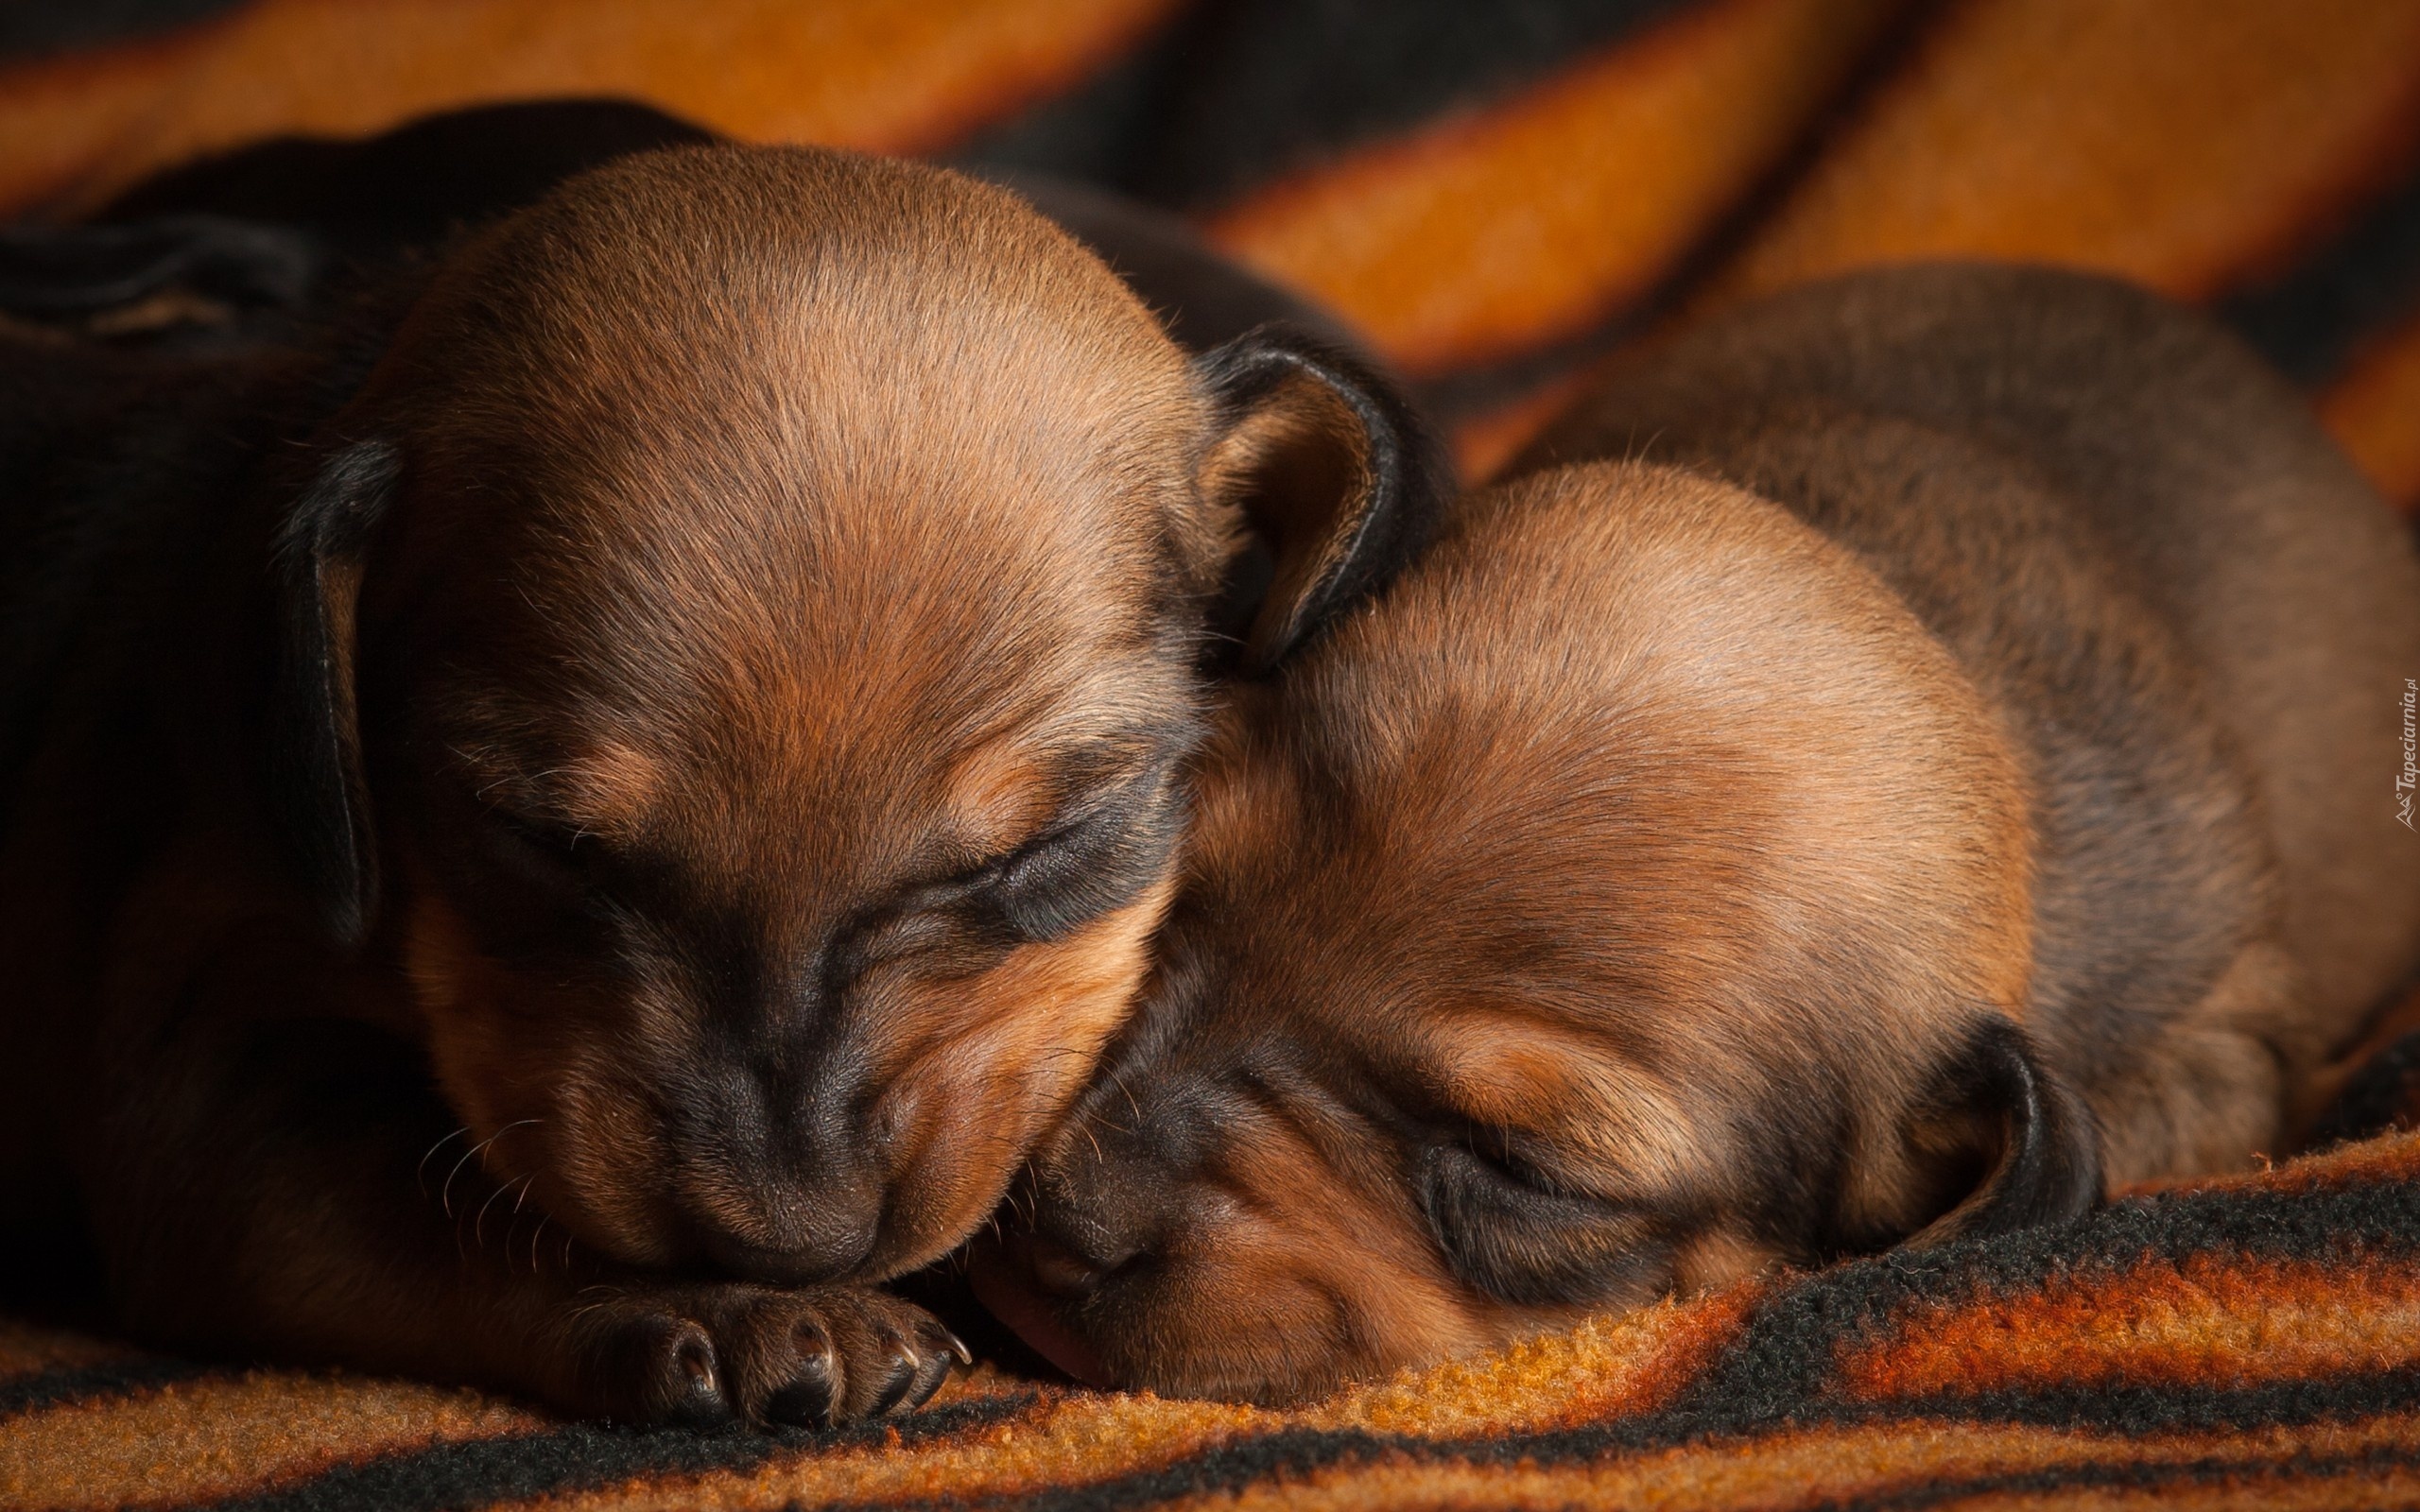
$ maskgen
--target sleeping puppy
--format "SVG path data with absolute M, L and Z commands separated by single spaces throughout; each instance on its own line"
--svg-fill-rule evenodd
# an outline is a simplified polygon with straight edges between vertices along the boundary
M 164 1345 L 479 1380 L 626 1421 L 832 1421 L 921 1401 L 945 1375 L 952 1340 L 919 1311 L 869 1287 L 954 1247 L 994 1207 L 1029 1143 L 1064 1110 L 1125 1012 L 1166 900 L 1214 605 L 1240 609 L 1241 665 L 1273 665 L 1415 540 L 1436 491 L 1424 435 L 1382 382 L 1316 345 L 1264 333 L 1191 360 L 1099 260 L 1010 195 L 944 171 L 833 152 L 707 146 L 625 157 L 364 295 L 328 332 L 208 355 L 116 350 L 34 327 L 0 332 L 0 621 L 7 805 L 0 835 L 0 1086 L 7 1189 L 19 1222 L 81 1210 L 126 1325 Z
M 1236 692 L 1198 764 L 1189 854 L 1144 1003 L 1073 1118 L 1036 1158 L 1007 1234 L 976 1255 L 977 1293 L 1032 1345 L 1086 1381 L 1274 1402 L 1757 1270 L 2066 1220 L 2117 1182 L 2238 1167 L 2279 1143 L 2312 1069 L 2420 959 L 2420 844 L 2395 818 L 2408 694 L 2420 671 L 2420 570 L 2404 532 L 2283 387 L 2204 321 L 2118 285 L 2051 271 L 1941 266 L 1874 273 L 1791 293 L 1704 326 L 1617 372 L 1505 483 L 1461 504 L 1429 555 L 1273 681 Z

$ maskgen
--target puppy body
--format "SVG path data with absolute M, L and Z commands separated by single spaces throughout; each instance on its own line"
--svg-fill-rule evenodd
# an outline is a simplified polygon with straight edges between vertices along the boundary
M 948 1367 L 937 1325 L 864 1285 L 942 1253 L 991 1209 L 1027 1144 L 1062 1110 L 1123 1013 L 1168 889 L 1178 763 L 1193 742 L 1204 615 L 1242 539 L 1257 528 L 1279 565 L 1252 654 L 1273 660 L 1355 586 L 1420 510 L 1387 519 L 1421 438 L 1325 421 L 1401 409 L 1316 350 L 1259 336 L 1194 364 L 1100 262 L 1010 196 L 935 170 L 833 153 L 714 147 L 631 158 L 580 179 L 367 297 L 335 330 L 216 356 L 123 353 L 33 331 L 8 335 L 9 628 L 26 676 L 6 691 L 9 796 L 0 857 L 13 1183 L 81 1207 L 127 1321 L 164 1343 L 481 1379 L 615 1418 L 823 1421 L 923 1400 Z M 1309 466 L 1339 490 L 1268 489 Z
M 2113 284 L 2043 271 L 1945 266 L 1879 273 L 1800 291 L 1711 324 L 1631 365 L 1550 435 L 1513 481 L 1464 503 L 1430 556 L 1300 665 L 1232 704 L 1200 764 L 1195 839 L 1146 1004 L 1073 1125 L 1034 1166 L 1035 1227 L 984 1261 L 984 1290 L 1006 1317 L 1081 1374 L 1170 1390 L 1278 1400 L 1756 1267 L 2059 1219 L 2118 1181 L 2233 1167 L 2277 1144 L 2301 1083 L 2420 956 L 2420 848 L 2394 819 L 2402 679 L 2420 675 L 2420 572 L 2396 524 L 2275 380 L 2199 320 Z
M 1722 321 L 1619 377 L 1543 439 L 1527 463 L 1619 452 L 1683 462 L 1770 496 L 1860 554 L 1955 653 L 1999 712 L 2029 769 L 2038 872 L 2031 1027 L 2093 1099 L 2119 1177 L 2220 1168 L 2276 1144 L 2275 1100 L 2218 1090 L 2271 1084 L 2292 1104 L 2318 1062 L 2420 964 L 2420 849 L 2394 820 L 2404 679 L 2420 675 L 2420 582 L 2407 536 L 2288 388 L 2205 323 L 2122 285 L 2011 269 L 1937 268 L 1856 280 L 1767 304 L 1754 320 Z M 2210 1035 L 2261 1045 L 2220 1050 Z

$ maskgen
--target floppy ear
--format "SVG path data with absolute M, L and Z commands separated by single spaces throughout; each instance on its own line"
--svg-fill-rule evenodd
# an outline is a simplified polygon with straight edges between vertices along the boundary
M 34 320 L 82 319 L 177 289 L 241 310 L 302 306 L 324 261 L 315 241 L 300 231 L 204 215 L 167 216 L 127 224 L 91 224 L 61 227 L 22 226 L 0 229 L 0 309 Z
M 2028 1038 L 2015 1023 L 1996 1016 L 1977 1026 L 1919 1108 L 1907 1134 L 1911 1152 L 1934 1169 L 1964 1175 L 1963 1193 L 1949 1189 L 1956 1203 L 1906 1242 L 1911 1247 L 1928 1247 L 1969 1235 L 1990 1235 L 2066 1221 L 2092 1210 L 2104 1194 L 2098 1134 L 2089 1109 L 2040 1063 Z
M 393 449 L 381 441 L 349 444 L 327 460 L 292 507 L 279 534 L 273 558 L 278 625 L 263 751 L 268 814 L 294 876 L 312 897 L 330 934 L 348 947 L 361 941 L 375 904 L 375 868 L 365 799 L 355 694 L 355 616 L 364 548 L 400 470 Z
M 1203 460 L 1204 495 L 1241 509 L 1253 537 L 1230 565 L 1229 627 L 1240 631 L 1242 671 L 1262 674 L 1308 640 L 1338 611 L 1391 576 L 1426 542 L 1452 484 L 1441 446 L 1410 403 L 1385 376 L 1335 347 L 1290 327 L 1268 324 L 1247 333 L 1200 357 L 1197 368 L 1219 407 L 1219 433 Z

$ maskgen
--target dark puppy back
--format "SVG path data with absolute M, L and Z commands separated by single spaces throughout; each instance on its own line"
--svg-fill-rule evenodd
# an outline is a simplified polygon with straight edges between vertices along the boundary
M 279 335 L 286 320 L 323 306 L 345 286 L 344 272 L 433 254 L 461 235 L 531 203 L 576 175 L 637 153 L 718 141 L 704 129 L 639 102 L 605 98 L 522 101 L 439 112 L 369 138 L 285 136 L 188 163 L 140 183 L 81 225 L 0 227 L 0 311 L 31 320 L 195 342 Z M 1271 323 L 1306 333 L 1367 364 L 1374 359 L 1336 317 L 1224 259 L 1178 217 L 1082 184 L 1037 173 L 991 173 L 1106 261 L 1187 350 L 1202 352 Z
M 2190 992 L 2190 963 L 2116 962 L 2102 918 L 2112 904 L 2201 911 L 2191 930 L 2166 919 L 2170 946 L 2209 960 L 2262 913 L 2258 876 L 2273 859 L 2283 939 L 2301 984 L 2296 1022 L 2273 1026 L 2290 1066 L 2332 1047 L 2413 964 L 2420 908 L 2420 847 L 2394 818 L 2403 679 L 2420 675 L 2420 573 L 2404 532 L 2281 382 L 2202 318 L 2110 281 L 2041 269 L 1945 265 L 1870 273 L 1798 290 L 1701 327 L 1638 359 L 1533 449 L 1522 466 L 1630 451 L 1695 459 L 1767 493 L 1861 550 L 2029 727 L 2039 773 L 2048 773 L 2044 963 L 2052 988 L 2066 970 L 2079 1022 L 2167 972 L 2167 997 Z M 2134 770 L 2169 820 L 2115 836 L 2094 813 Z M 2088 937 L 2101 959 L 2075 959 Z

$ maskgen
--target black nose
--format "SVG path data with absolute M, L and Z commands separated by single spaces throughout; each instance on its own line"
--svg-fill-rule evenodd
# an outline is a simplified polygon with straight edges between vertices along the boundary
M 1149 1259 L 1168 1228 L 1170 1186 L 1164 1175 L 1140 1168 L 1106 1147 L 1097 1156 L 1086 1143 L 1087 1160 L 1051 1169 L 1028 1170 L 1022 1198 L 1008 1205 L 1010 1245 L 1024 1257 L 1035 1286 L 1057 1298 L 1071 1299 L 1089 1295 L 1113 1276 Z
M 785 1285 L 835 1280 L 859 1270 L 878 1246 L 888 1186 L 873 1158 L 861 1109 L 869 1100 L 856 1069 L 843 1057 L 826 1057 L 804 1074 L 787 1071 L 752 1041 L 730 1047 L 728 1055 L 692 1069 L 691 1094 L 669 1114 L 676 1160 L 672 1192 L 704 1257 L 718 1268 L 742 1278 Z
M 1107 1278 L 1134 1260 L 1141 1251 L 1128 1246 L 1104 1255 L 1086 1251 L 1047 1233 L 1036 1231 L 1019 1235 L 1017 1247 L 1022 1251 L 1034 1282 L 1043 1291 L 1059 1298 L 1072 1300 L 1091 1294 Z
M 1147 1089 L 1093 1089 L 1072 1125 L 1026 1171 L 1004 1212 L 1012 1247 L 1024 1256 L 1035 1287 L 1063 1300 L 1083 1297 L 1121 1273 L 1148 1265 L 1185 1224 L 1203 1194 L 1198 1155 L 1181 1137 L 1200 1120 L 1190 1116 L 1201 1100 L 1192 1081 L 1166 1078 Z

